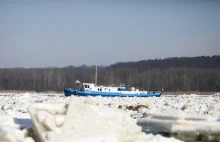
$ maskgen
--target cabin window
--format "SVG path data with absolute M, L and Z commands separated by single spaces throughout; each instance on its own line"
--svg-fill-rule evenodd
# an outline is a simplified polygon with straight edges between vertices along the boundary
M 99 90 L 102 91 L 102 89 Z
M 84 85 L 85 88 L 89 88 L 91 86 L 87 85 Z
M 99 87 L 98 90 L 99 92 Z
M 110 89 L 109 90 L 110 92 Z

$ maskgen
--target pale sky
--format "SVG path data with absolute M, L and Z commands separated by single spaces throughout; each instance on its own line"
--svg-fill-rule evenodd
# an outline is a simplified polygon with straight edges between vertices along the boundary
M 109 65 L 117 62 L 134 61 L 159 58 L 189 56 L 204 56 L 220 55 L 220 0 L 108 0 L 80 1 L 71 0 L 1 0 L 0 2 L 0 68 L 9 67 L 37 67 L 56 66 L 61 67 L 71 65 L 77 66 L 82 64 L 91 65 Z

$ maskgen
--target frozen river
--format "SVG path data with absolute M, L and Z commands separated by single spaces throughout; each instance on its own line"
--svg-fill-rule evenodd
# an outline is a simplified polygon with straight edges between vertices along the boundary
M 95 106 L 106 106 L 112 108 L 121 110 L 130 116 L 135 121 L 146 116 L 150 116 L 164 112 L 168 111 L 172 111 L 180 110 L 186 113 L 191 114 L 206 114 L 216 117 L 220 117 L 220 94 L 206 95 L 197 95 L 193 94 L 191 95 L 166 95 L 159 97 L 149 97 L 145 98 L 131 97 L 99 97 L 101 96 L 93 97 L 77 97 L 78 101 L 82 104 L 87 104 Z M 5 135 L 1 136 L 2 133 L 8 134 L 12 134 L 12 138 L 15 136 L 16 138 L 15 142 L 20 141 L 31 142 L 35 141 L 30 137 L 24 138 L 27 128 L 32 127 L 32 121 L 28 112 L 28 108 L 33 104 L 54 105 L 60 105 L 62 106 L 67 105 L 70 101 L 70 97 L 66 97 L 62 94 L 52 93 L 28 93 L 0 93 L 0 104 L 1 108 L 0 115 L 0 140 L 1 142 L 1 137 L 6 138 L 10 138 L 11 136 Z M 158 136 L 146 135 L 146 139 L 158 142 L 165 141 L 165 137 Z M 122 117 L 118 117 L 119 122 L 111 122 L 120 125 L 123 123 Z M 131 122 L 131 127 L 135 127 L 135 131 L 136 127 Z M 113 127 L 111 133 L 115 133 Z M 106 118 L 109 122 L 112 119 Z M 129 128 L 122 131 L 124 131 L 134 128 Z M 92 113 L 91 116 L 84 116 L 87 117 L 93 117 Z M 122 129 L 121 128 L 117 127 L 114 129 Z M 14 142 L 13 139 L 8 142 Z M 173 140 L 174 142 L 179 141 L 177 140 Z M 82 115 L 88 115 L 86 114 L 82 113 Z M 79 129 L 82 127 L 78 125 Z M 101 121 L 104 118 L 100 118 Z M 105 138 L 109 139 L 110 137 Z M 105 112 L 107 115 L 109 114 Z M 19 130 L 17 129 L 19 126 Z
M 220 95 L 217 94 L 213 95 L 197 95 L 191 94 L 193 95 L 167 95 L 159 97 L 149 97 L 145 98 L 131 97 L 122 97 L 124 98 L 116 97 L 78 97 L 86 103 L 101 104 L 106 106 L 120 108 L 125 110 L 130 113 L 134 118 L 138 118 L 144 115 L 149 115 L 162 112 L 169 110 L 182 110 L 185 112 L 190 113 L 209 114 L 215 116 L 220 116 Z M 0 102 L 1 110 L 5 113 L 10 115 L 14 117 L 28 117 L 27 109 L 30 105 L 34 103 L 55 104 L 68 104 L 70 97 L 66 97 L 62 94 L 38 93 L 30 93 L 0 93 Z M 133 108 L 138 105 L 142 105 L 143 107 Z

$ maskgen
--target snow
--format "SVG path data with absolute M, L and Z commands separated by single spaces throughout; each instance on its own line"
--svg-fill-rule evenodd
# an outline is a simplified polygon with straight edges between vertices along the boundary
M 111 119 L 116 114 L 115 109 L 120 110 L 124 112 L 131 117 L 135 121 L 142 117 L 146 116 L 150 116 L 161 113 L 162 116 L 166 116 L 166 114 L 175 117 L 171 114 L 165 112 L 169 111 L 173 112 L 181 116 L 185 116 L 185 113 L 190 114 L 201 119 L 205 119 L 211 121 L 213 120 L 213 118 L 220 120 L 220 93 L 216 93 L 218 94 L 204 96 L 192 94 L 193 95 L 173 95 L 157 97 L 142 98 L 134 97 L 130 98 L 124 97 L 125 98 L 116 97 L 112 98 L 108 97 L 77 97 L 78 101 L 89 106 L 89 108 L 93 110 L 98 117 L 103 117 L 107 119 Z M 0 105 L 1 109 L 0 114 L 0 141 L 2 140 L 1 138 L 10 139 L 10 141 L 34 141 L 31 136 L 24 136 L 26 135 L 24 131 L 28 131 L 28 128 L 33 127 L 32 119 L 28 113 L 28 109 L 31 105 L 35 104 L 35 109 L 42 110 L 38 112 L 41 117 L 35 118 L 50 130 L 53 132 L 57 132 L 60 131 L 56 128 L 63 126 L 65 118 L 64 116 L 67 111 L 67 106 L 70 101 L 70 97 L 64 97 L 63 93 L 58 94 L 48 93 L 28 93 L 0 93 Z M 164 137 L 160 135 L 156 135 L 148 134 L 147 136 L 148 140 L 155 141 L 155 142 L 166 141 Z M 106 139 L 107 136 L 102 135 L 98 137 L 88 137 L 84 136 L 84 141 L 92 141 L 102 139 Z M 121 125 L 121 121 L 115 124 L 115 129 L 117 129 L 117 125 Z M 53 133 L 48 133 L 47 137 L 53 137 Z M 108 108 L 99 107 L 97 106 L 105 106 Z M 208 117 L 204 117 L 204 114 L 210 116 Z M 110 124 L 112 124 L 115 121 L 111 121 Z M 117 140 L 111 139 L 112 142 Z M 40 105 L 44 105 L 43 109 Z M 106 113 L 106 109 L 108 109 L 108 113 Z M 107 129 L 107 126 L 102 129 Z M 128 129 L 123 129 L 124 132 Z M 177 140 L 173 138 L 174 142 Z M 192 114 L 198 114 L 196 116 Z M 167 141 L 171 141 L 168 138 Z

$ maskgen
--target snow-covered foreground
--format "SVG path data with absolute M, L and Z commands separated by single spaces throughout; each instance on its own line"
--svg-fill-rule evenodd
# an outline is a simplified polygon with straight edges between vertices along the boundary
M 168 96 L 141 98 L 133 97 L 135 98 L 122 98 L 116 97 L 112 98 L 106 97 L 77 97 L 78 101 L 83 103 L 95 106 L 106 106 L 111 108 L 118 109 L 118 108 L 124 112 L 129 115 L 135 120 L 145 116 L 151 116 L 151 115 L 172 110 L 181 110 L 187 113 L 206 114 L 217 117 L 220 117 L 220 94 L 217 94 L 209 96 L 188 95 Z M 69 103 L 71 97 L 66 97 L 62 94 L 54 94 L 34 93 L 30 93 L 0 93 L 0 104 L 1 108 L 0 117 L 0 142 L 2 138 L 11 138 L 11 141 L 34 141 L 31 137 L 30 131 L 28 131 L 28 127 L 32 127 L 32 121 L 28 112 L 28 108 L 35 103 L 53 105 L 51 104 L 64 106 L 64 105 Z M 162 136 L 157 135 L 155 136 L 148 134 L 148 141 L 165 141 Z M 13 136 L 3 137 L 5 134 L 9 134 L 16 135 L 16 139 L 13 139 Z M 121 125 L 121 116 L 120 119 L 117 119 L 119 122 L 115 124 Z M 111 124 L 112 119 L 106 118 Z M 100 122 L 104 119 L 101 117 Z M 24 134 L 22 137 L 20 133 Z M 122 130 L 121 128 L 116 128 Z M 171 141 L 170 139 L 166 141 Z M 128 122 L 130 123 L 130 119 Z M 9 128 L 6 126 L 10 126 Z M 175 141 L 174 139 L 171 140 Z M 96 118 L 99 119 L 99 117 Z

